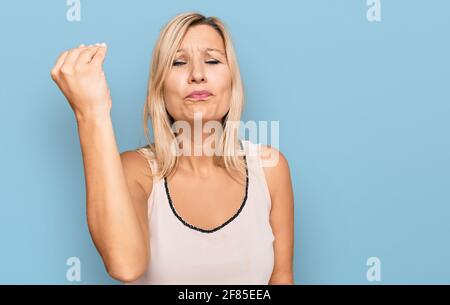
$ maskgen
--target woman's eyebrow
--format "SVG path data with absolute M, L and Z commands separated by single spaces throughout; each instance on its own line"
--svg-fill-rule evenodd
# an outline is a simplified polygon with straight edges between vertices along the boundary
M 225 52 L 219 49 L 213 48 L 205 48 L 204 51 L 207 52 L 217 52 L 223 55 L 224 56 L 225 56 Z M 186 50 L 182 48 L 182 49 L 177 50 L 176 54 L 177 53 L 185 53 L 186 51 Z
M 220 53 L 220 55 L 221 53 L 224 57 L 225 55 L 224 51 L 223 51 L 219 49 L 211 48 L 206 48 L 206 51 L 209 52 L 211 51 Z

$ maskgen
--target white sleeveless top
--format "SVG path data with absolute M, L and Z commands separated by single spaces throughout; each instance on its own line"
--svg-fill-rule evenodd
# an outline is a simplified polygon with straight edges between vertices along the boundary
M 243 193 L 241 206 L 234 216 L 220 226 L 207 231 L 190 225 L 179 216 L 174 208 L 164 179 L 157 180 L 153 178 L 153 188 L 148 200 L 148 209 L 150 248 L 150 258 L 147 270 L 140 278 L 127 284 L 207 284 L 211 285 L 222 284 L 238 284 L 267 285 L 272 274 L 274 263 L 274 251 L 273 247 L 274 237 L 270 223 L 271 200 L 258 151 L 258 145 L 246 140 L 242 140 L 246 155 L 247 171 L 246 194 Z M 156 172 L 156 160 L 148 160 L 153 173 Z M 140 148 L 145 150 L 149 152 L 149 148 Z

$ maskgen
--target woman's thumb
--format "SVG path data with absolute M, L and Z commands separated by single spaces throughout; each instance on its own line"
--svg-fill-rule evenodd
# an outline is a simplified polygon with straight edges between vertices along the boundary
M 107 48 L 106 44 L 102 43 L 98 48 L 97 51 L 94 56 L 91 62 L 91 64 L 102 66 L 103 63 L 106 56 Z

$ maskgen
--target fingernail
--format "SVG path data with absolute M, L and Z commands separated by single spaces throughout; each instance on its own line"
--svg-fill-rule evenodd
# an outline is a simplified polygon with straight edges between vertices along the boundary
M 106 43 L 104 42 L 102 42 L 101 45 L 105 47 L 107 47 Z
M 101 44 L 97 42 L 95 45 L 98 46 Z
M 80 44 L 79 47 L 84 47 L 85 45 L 84 44 Z

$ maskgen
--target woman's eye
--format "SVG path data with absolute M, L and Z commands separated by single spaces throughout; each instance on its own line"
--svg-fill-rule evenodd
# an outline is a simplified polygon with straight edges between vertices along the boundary
M 185 64 L 185 62 L 177 60 L 173 62 L 173 66 L 180 66 Z
M 179 60 L 175 60 L 172 65 L 175 66 L 179 66 L 187 64 L 186 62 Z M 214 59 L 206 61 L 207 64 L 217 64 L 221 63 L 220 61 Z
M 207 61 L 206 62 L 206 63 L 211 64 L 218 64 L 221 62 L 217 60 L 209 60 Z

